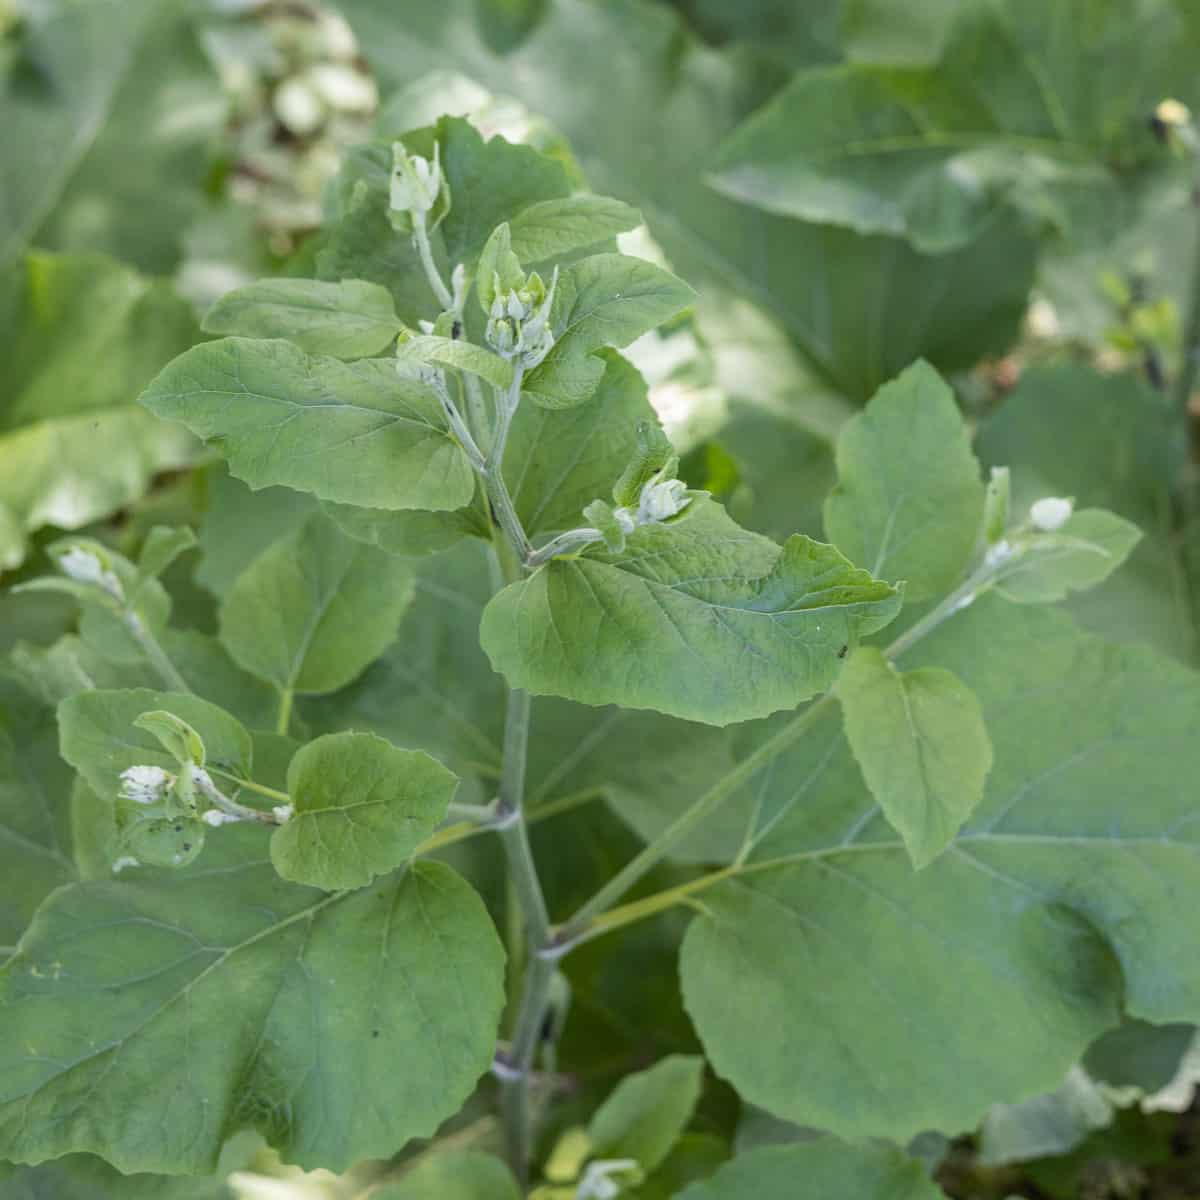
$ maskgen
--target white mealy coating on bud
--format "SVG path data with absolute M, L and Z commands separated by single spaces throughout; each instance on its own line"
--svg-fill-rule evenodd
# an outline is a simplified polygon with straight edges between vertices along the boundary
M 1033 504 L 1030 511 L 1030 518 L 1034 526 L 1044 532 L 1054 532 L 1061 528 L 1071 516 L 1074 508 L 1073 502 L 1070 498 L 1044 497 Z
M 985 564 L 989 567 L 996 567 L 1014 556 L 1016 552 L 1011 543 L 1006 539 L 1002 539 L 989 547 L 985 555 Z
M 99 586 L 119 600 L 123 599 L 123 588 L 117 576 L 109 570 L 95 553 L 81 546 L 73 546 L 57 557 L 57 565 L 64 574 L 76 582 L 94 584 Z
M 129 867 L 136 867 L 141 865 L 140 860 L 133 856 L 129 855 L 125 855 L 117 858 L 113 863 L 111 868 L 113 874 L 118 874 L 123 870 Z
M 290 804 L 273 806 L 272 813 L 277 823 L 282 824 L 286 823 L 294 814 L 294 807 Z
M 645 524 L 659 522 L 677 514 L 690 503 L 690 498 L 686 495 L 687 487 L 682 481 L 675 479 L 660 481 L 653 478 L 643 486 L 639 500 L 637 519 L 639 524 Z
M 622 1185 L 610 1176 L 618 1173 L 623 1174 L 637 1171 L 639 1165 L 635 1159 L 618 1159 L 616 1160 L 597 1160 L 588 1164 L 578 1185 L 575 1195 L 577 1200 L 613 1200 L 622 1192 Z
M 169 788 L 175 781 L 175 777 L 161 767 L 150 765 L 134 765 L 120 774 L 121 786 L 120 793 L 122 797 L 138 804 L 151 805 L 161 801 Z
M 409 156 L 400 142 L 393 145 L 394 159 L 390 192 L 390 205 L 393 210 L 423 216 L 435 206 L 442 187 L 442 176 L 439 145 L 435 143 L 432 162 L 419 156 Z
M 241 819 L 235 815 L 214 808 L 207 810 L 201 814 L 201 820 L 208 825 L 215 828 L 227 824 L 236 823 Z

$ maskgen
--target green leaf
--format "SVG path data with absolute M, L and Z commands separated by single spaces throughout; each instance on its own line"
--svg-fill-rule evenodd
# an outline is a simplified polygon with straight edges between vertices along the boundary
M 330 734 L 306 745 L 290 760 L 287 787 L 295 813 L 271 835 L 271 859 L 282 878 L 331 891 L 366 886 L 374 877 L 400 867 L 443 818 L 458 784 L 456 776 L 424 752 L 400 749 L 370 733 Z
M 147 534 L 137 560 L 138 575 L 143 579 L 158 578 L 181 555 L 198 544 L 195 535 L 189 527 L 170 528 L 165 526 L 153 526 Z
M 397 357 L 400 362 L 426 363 L 466 370 L 498 388 L 507 389 L 512 383 L 512 364 L 483 348 L 468 342 L 429 335 L 414 337 L 401 342 L 397 350 Z
M 522 264 L 541 263 L 599 243 L 638 226 L 642 220 L 639 211 L 613 198 L 584 194 L 540 202 L 525 209 L 510 221 L 511 249 Z
M 324 692 L 335 690 L 350 682 L 384 651 L 394 638 L 401 618 L 412 597 L 412 575 L 402 560 L 347 537 L 323 515 L 317 513 L 295 532 L 277 542 L 252 562 L 231 588 L 220 609 L 220 638 L 235 661 L 243 668 L 287 691 Z
M 929 365 L 919 362 L 879 391 L 863 413 L 845 424 L 837 442 L 838 482 L 825 504 L 825 527 L 830 538 L 847 557 L 883 578 L 906 581 L 905 599 L 920 600 L 946 592 L 960 580 L 977 541 L 982 516 L 985 490 L 952 391 Z
M 595 1158 L 633 1158 L 646 1173 L 650 1173 L 663 1162 L 689 1123 L 701 1092 L 704 1061 L 699 1056 L 670 1055 L 646 1070 L 625 1077 L 592 1117 L 588 1130 Z
M 834 723 L 816 726 L 746 789 L 762 808 L 784 813 L 748 853 L 749 871 L 702 893 L 703 913 L 690 927 L 681 956 L 684 997 L 713 1067 L 751 1102 L 788 1120 L 850 1136 L 910 1137 L 922 1129 L 969 1129 L 996 1102 L 1011 1103 L 1054 1089 L 1096 1036 L 1116 1024 L 1122 1011 L 1151 1022 L 1194 1021 L 1200 1013 L 1200 971 L 1183 949 L 1184 930 L 1170 917 L 1196 893 L 1194 798 L 1178 781 L 1200 766 L 1194 731 L 1200 710 L 1197 675 L 1144 647 L 1112 645 L 1082 632 L 1060 611 L 983 597 L 909 652 L 916 666 L 953 670 L 979 699 L 995 753 L 984 798 L 944 855 L 918 874 L 861 780 Z M 744 743 L 743 754 L 771 732 L 770 725 Z M 1130 779 L 1136 779 L 1138 805 L 1129 806 Z
M 255 489 L 278 484 L 314 494 L 321 499 L 391 509 L 456 509 L 468 503 L 474 490 L 474 476 L 465 455 L 449 435 L 437 398 L 426 386 L 399 376 L 391 360 L 366 359 L 347 364 L 329 357 L 310 357 L 289 342 L 229 338 L 194 347 L 163 370 L 140 399 L 156 415 L 180 421 L 205 440 L 218 440 L 233 474 Z
M 490 538 L 489 519 L 478 498 L 471 506 L 450 512 L 394 511 L 327 504 L 322 506 L 326 515 L 348 536 L 396 555 L 418 558 L 448 549 L 465 537 Z
M 1112 513 L 1099 509 L 1075 511 L 1064 525 L 1052 533 L 1039 533 L 1021 548 L 1021 552 L 997 568 L 997 589 L 1010 600 L 1029 603 L 1047 603 L 1063 599 L 1071 592 L 1089 589 L 1101 583 L 1123 564 L 1142 536 L 1138 527 Z
M 943 1194 L 927 1176 L 921 1164 L 892 1147 L 876 1145 L 848 1145 L 830 1137 L 799 1144 L 761 1148 L 734 1158 L 707 1181 L 695 1184 L 682 1193 L 678 1200 L 831 1200 L 835 1197 L 858 1200 L 942 1200 Z
M 399 1182 L 386 1184 L 370 1193 L 371 1200 L 520 1200 L 520 1189 L 508 1168 L 497 1157 L 474 1150 L 449 1150 L 423 1157 Z
M 211 1172 L 224 1139 L 241 1128 L 255 1128 L 292 1163 L 340 1171 L 358 1159 L 388 1157 L 412 1137 L 429 1137 L 443 1119 L 457 1110 L 491 1061 L 502 996 L 503 951 L 478 895 L 445 865 L 422 863 L 367 890 L 327 896 L 282 882 L 262 861 L 262 833 L 229 830 L 228 837 L 247 848 L 245 860 L 167 877 L 148 874 L 131 883 L 78 885 L 58 892 L 39 912 L 18 953 L 0 973 L 0 1009 L 3 1013 L 0 1153 L 13 1161 L 33 1161 L 76 1151 L 97 1152 L 122 1171 Z
M 1131 1020 L 1102 1036 L 1088 1048 L 1082 1064 L 1089 1075 L 1115 1088 L 1133 1087 L 1148 1095 L 1170 1085 L 1195 1038 L 1196 1031 L 1193 1026 L 1181 1024 L 1153 1025 L 1146 1022 Z
M 13 1167 L 9 1176 L 0 1165 L 0 1200 L 231 1200 L 233 1195 L 222 1177 L 195 1178 L 142 1174 L 124 1175 L 98 1158 L 86 1155 L 71 1155 L 33 1167 Z
M 552 117 L 585 163 L 591 188 L 637 206 L 679 275 L 701 286 L 702 295 L 727 311 L 735 293 L 773 314 L 810 359 L 823 380 L 854 400 L 865 401 L 877 387 L 921 355 L 944 371 L 973 366 L 985 354 L 1003 352 L 1017 332 L 1032 281 L 1033 241 L 1007 216 L 964 250 L 937 257 L 920 256 L 903 239 L 861 238 L 844 229 L 773 217 L 722 198 L 703 179 L 714 145 L 769 94 L 779 74 L 740 46 L 715 51 L 695 37 L 667 5 L 631 0 L 556 0 L 531 39 L 506 56 L 495 53 L 478 34 L 474 0 L 410 0 L 399 23 L 388 0 L 343 0 L 341 10 L 352 24 L 384 90 L 409 86 L 435 64 L 455 63 L 496 96 L 510 97 Z M 790 30 L 803 42 L 811 34 L 809 11 L 789 1 L 748 12 L 746 4 L 705 3 L 706 19 L 721 41 L 743 24 L 753 28 L 756 43 L 787 54 Z M 829 35 L 824 57 L 837 59 L 835 14 L 820 4 Z M 343 274 L 364 277 L 356 265 Z
M 632 533 L 621 556 L 590 547 L 578 558 L 551 561 L 528 578 L 506 588 L 486 607 L 480 637 L 494 667 L 515 687 L 590 703 L 654 709 L 704 723 L 729 724 L 791 707 L 832 684 L 844 648 L 889 622 L 901 602 L 895 589 L 854 568 L 834 549 L 797 534 L 782 547 L 738 528 L 714 502 L 696 498 L 677 524 L 642 526 Z
M 91 788 L 104 799 L 115 799 L 120 791 L 120 773 L 135 765 L 155 765 L 173 773 L 179 769 L 175 756 L 166 752 L 156 736 L 136 726 L 137 718 L 148 711 L 165 710 L 183 719 L 197 731 L 205 746 L 208 765 L 241 778 L 251 778 L 252 748 L 250 736 L 241 724 L 217 706 L 190 694 L 160 692 L 140 688 L 81 692 L 64 700 L 58 708 L 61 756 L 80 773 Z
M 552 321 L 557 341 L 544 361 L 525 378 L 523 393 L 547 408 L 566 408 L 581 404 L 593 395 L 604 372 L 604 363 L 594 352 L 606 346 L 621 348 L 678 313 L 695 299 L 692 290 L 675 276 L 641 259 L 617 254 L 595 255 L 565 269 L 559 276 Z
M 264 279 L 226 293 L 210 308 L 204 319 L 204 331 L 211 334 L 230 334 L 254 338 L 285 338 L 309 354 L 323 354 L 349 360 L 384 353 L 402 329 L 390 293 L 380 285 L 359 280 L 345 280 L 335 283 L 303 279 Z
M 844 0 L 841 12 L 841 36 L 847 58 L 858 64 L 886 67 L 927 67 L 937 63 L 944 51 L 944 44 L 958 6 L 954 0 L 922 0 L 906 6 L 903 15 L 885 0 Z
M 206 759 L 206 752 L 203 740 L 187 722 L 167 711 L 155 710 L 140 714 L 134 721 L 134 726 L 152 734 L 163 748 L 181 765 L 189 763 L 204 766 Z
M 54 713 L 10 674 L 0 674 L 0 866 L 5 882 L 0 892 L 0 944 L 15 945 L 41 900 L 55 888 L 76 878 L 67 815 L 72 773 L 58 756 Z
M 992 764 L 992 749 L 977 699 L 951 671 L 928 667 L 901 673 L 875 648 L 862 646 L 850 657 L 838 682 L 837 695 L 843 710 L 848 740 L 869 787 L 891 825 L 900 833 L 916 869 L 924 868 L 945 850 L 983 797 L 986 778 Z
M 722 144 L 712 178 L 716 188 L 737 199 L 800 220 L 845 225 L 860 233 L 905 236 L 920 250 L 937 253 L 962 246 L 980 233 L 1008 194 L 1025 209 L 1058 222 L 1069 218 L 1056 188 L 1113 188 L 1108 166 L 1139 153 L 1133 131 L 1178 80 L 1179 22 L 1162 4 L 1140 4 L 1135 13 L 1118 1 L 1066 0 L 1052 12 L 1008 0 L 997 5 L 960 5 L 937 67 L 892 73 L 848 65 L 805 70 Z M 1087 27 L 1088 38 L 1063 38 L 1060 30 Z

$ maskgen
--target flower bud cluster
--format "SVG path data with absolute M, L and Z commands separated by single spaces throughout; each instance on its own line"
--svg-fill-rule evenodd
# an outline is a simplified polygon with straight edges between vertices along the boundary
M 401 142 L 393 144 L 393 166 L 390 191 L 390 207 L 394 215 L 405 215 L 422 221 L 437 203 L 445 182 L 441 167 L 439 146 L 435 142 L 432 162 L 418 155 L 409 155 Z
M 542 362 L 554 344 L 555 338 L 549 322 L 557 283 L 557 270 L 548 290 L 536 272 L 529 275 L 521 286 L 503 291 L 499 276 L 495 275 L 494 294 L 489 310 L 485 337 L 488 344 L 498 355 L 526 369 L 531 369 Z

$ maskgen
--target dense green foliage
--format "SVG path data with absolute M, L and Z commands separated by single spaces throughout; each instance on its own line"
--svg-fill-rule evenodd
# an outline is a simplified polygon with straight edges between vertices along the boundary
M 883 0 L 339 0 L 344 20 L 312 5 L 129 0 L 0 0 L 0 756 L 0 1200 L 312 1196 L 341 1200 L 907 1200 L 1138 1195 L 1200 1166 L 1176 1120 L 1197 1081 L 1200 713 L 1193 419 L 1200 340 L 1196 204 L 1199 23 L 1186 0 L 925 0 L 904 10 Z

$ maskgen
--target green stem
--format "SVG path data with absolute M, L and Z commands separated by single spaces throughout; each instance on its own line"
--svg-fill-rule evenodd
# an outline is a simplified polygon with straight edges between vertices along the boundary
M 272 788 L 252 780 L 243 779 L 211 766 L 205 767 L 211 775 L 215 775 L 235 784 L 239 787 L 255 792 L 282 804 L 291 804 L 291 798 L 288 793 Z
M 156 638 L 137 613 L 127 609 L 124 618 L 125 624 L 152 666 L 158 673 L 170 691 L 190 693 L 192 690 L 171 661 Z
M 281 823 L 274 814 L 243 805 L 225 796 L 202 771 L 195 775 L 196 788 L 215 807 L 241 820 L 271 825 L 277 825 Z
M 280 735 L 287 736 L 290 726 L 292 709 L 294 700 L 294 689 L 285 687 L 281 692 L 280 703 L 276 725 L 276 732 Z
M 603 540 L 603 536 L 599 530 L 591 527 L 580 527 L 560 534 L 527 557 L 526 565 L 530 571 L 556 557 L 573 552 L 595 542 Z
M 434 260 L 424 214 L 413 213 L 413 238 L 427 279 L 443 311 L 451 311 L 454 307 L 452 294 L 442 278 Z
M 511 386 L 498 406 L 497 423 L 494 441 L 484 466 L 482 476 L 492 508 L 503 532 L 516 551 L 521 562 L 525 563 L 534 553 L 503 477 L 502 468 L 508 433 L 520 399 L 523 369 L 516 365 Z
M 1192 426 L 1189 410 L 1190 399 L 1195 388 L 1200 367 L 1200 222 L 1196 228 L 1185 335 L 1182 348 L 1183 356 L 1174 391 L 1175 405 L 1180 417 L 1190 430 Z M 1200 208 L 1194 199 L 1193 206 Z

